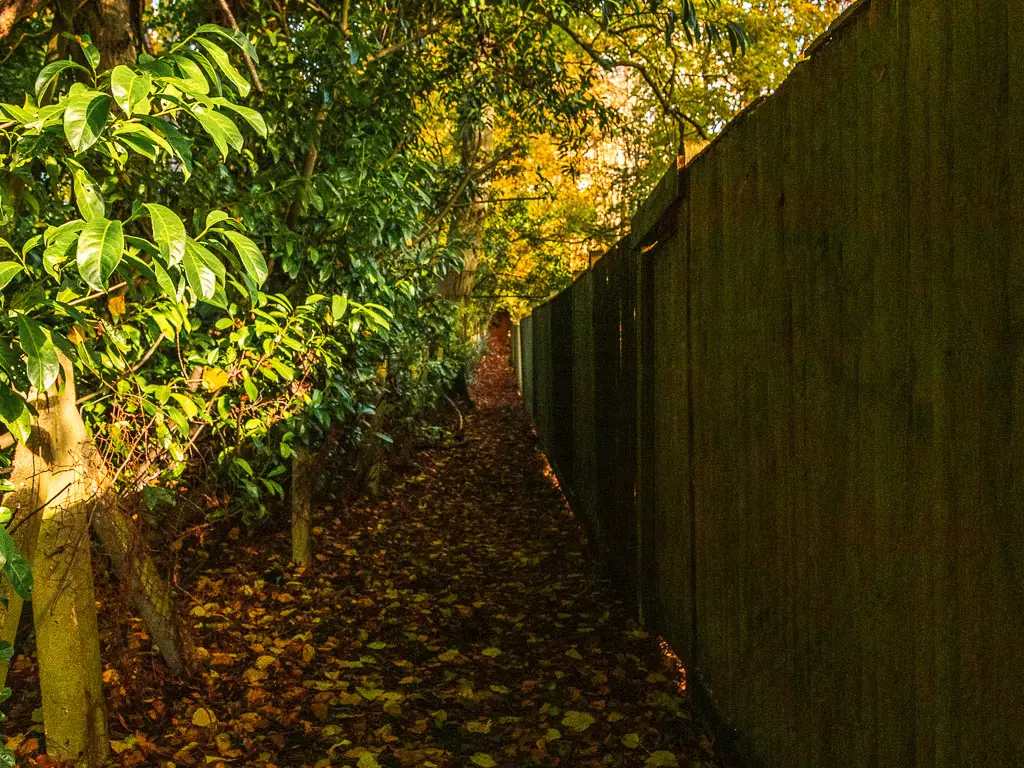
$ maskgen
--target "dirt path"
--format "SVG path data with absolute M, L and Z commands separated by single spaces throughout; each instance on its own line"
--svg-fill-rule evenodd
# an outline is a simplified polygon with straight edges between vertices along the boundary
M 206 572 L 194 585 L 192 611 L 208 668 L 200 682 L 172 695 L 120 659 L 108 666 L 112 729 L 121 765 L 288 766 L 637 766 L 712 765 L 708 742 L 697 733 L 679 691 L 681 679 L 654 639 L 639 632 L 588 557 L 579 529 L 549 477 L 523 413 L 503 349 L 505 333 L 495 332 L 491 344 L 499 349 L 482 360 L 474 392 L 478 408 L 467 412 L 463 437 L 415 456 L 411 469 L 378 500 L 361 502 L 341 515 L 328 505 L 320 511 L 316 574 L 297 574 L 284 564 L 283 541 L 237 543 L 210 557 Z

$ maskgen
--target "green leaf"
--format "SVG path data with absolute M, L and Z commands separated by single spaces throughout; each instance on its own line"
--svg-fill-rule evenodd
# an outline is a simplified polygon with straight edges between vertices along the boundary
M 31 568 L 6 529 L 0 527 L 0 566 L 9 583 L 19 597 L 26 601 L 31 600 L 33 583 L 32 578 Z
M 475 765 L 481 768 L 495 768 L 497 765 L 496 761 L 487 753 L 477 752 L 470 757 L 470 761 Z
M 108 118 L 111 99 L 108 95 L 85 89 L 77 91 L 74 88 L 68 98 L 67 107 L 64 113 L 64 133 L 73 150 L 77 154 L 92 146 L 99 138 Z
M 268 275 L 267 263 L 259 249 L 251 239 L 239 233 L 229 230 L 222 230 L 221 234 L 233 244 L 238 253 L 246 273 L 258 286 L 264 283 Z
M 138 123 L 123 123 L 114 131 L 114 135 L 125 141 L 125 137 L 129 137 L 127 141 L 132 148 L 146 155 L 155 157 L 155 148 L 159 147 L 169 154 L 175 154 L 172 146 L 166 139 L 147 127 Z
M 35 235 L 27 240 L 23 245 L 21 253 L 23 257 L 25 257 L 44 240 L 43 235 Z
M 31 414 L 22 398 L 17 392 L 5 387 L 0 387 L 0 419 L 7 427 L 16 440 L 23 443 L 29 439 L 31 428 Z
M 152 74 L 155 77 L 173 77 L 174 73 L 172 65 L 164 58 L 158 58 L 146 53 L 141 53 L 138 58 L 138 67 L 145 72 Z
M 177 157 L 181 160 L 183 172 L 186 182 L 190 177 L 193 171 L 193 165 L 191 149 L 191 140 L 186 137 L 172 124 L 162 118 L 143 116 L 141 119 L 148 124 L 156 128 L 166 141 Z
M 124 247 L 124 237 L 122 223 L 118 220 L 110 220 L 100 217 L 87 222 L 79 238 L 76 259 L 79 272 L 85 282 L 95 290 L 105 290 L 110 276 L 120 263 Z
M 168 265 L 173 266 L 179 263 L 185 252 L 185 245 L 187 236 L 184 224 L 180 218 L 172 210 L 162 205 L 148 202 L 145 207 L 149 213 L 153 230 L 154 238 L 160 247 L 160 251 Z
M 43 67 L 38 74 L 35 82 L 34 89 L 37 101 L 41 101 L 43 93 L 49 86 L 62 72 L 72 68 L 87 72 L 86 68 L 70 60 L 58 60 L 50 63 Z
M 231 222 L 235 221 L 226 213 L 219 210 L 211 210 L 207 215 L 205 221 L 205 228 L 208 229 L 220 223 L 226 221 Z
M 636 733 L 627 733 L 622 737 L 621 742 L 623 746 L 629 749 L 634 749 L 640 746 L 641 741 L 639 735 Z
M 178 292 L 166 269 L 155 260 L 151 263 L 146 262 L 134 255 L 126 253 L 124 257 L 125 261 L 141 273 L 151 285 L 158 287 L 165 296 L 177 300 Z M 126 238 L 126 240 L 135 240 L 135 238 Z
M 210 111 L 207 116 L 214 121 L 220 128 L 226 138 L 228 145 L 237 151 L 239 151 L 243 148 L 244 140 L 239 130 L 234 122 L 228 116 L 216 111 Z
M 67 260 L 72 249 L 77 243 L 79 234 L 86 224 L 82 219 L 64 223 L 59 227 L 51 227 L 46 230 L 44 239 L 47 244 L 43 256 L 43 264 L 45 271 L 56 279 L 59 279 L 59 268 Z
M 79 219 L 66 222 L 58 227 L 50 226 L 44 232 L 44 241 L 48 246 L 70 233 L 77 235 L 85 226 L 85 221 Z
M 172 59 L 178 68 L 183 80 L 188 84 L 189 88 L 197 93 L 205 95 L 209 93 L 210 87 L 202 68 L 196 62 L 189 58 L 179 54 L 174 54 Z
M 79 211 L 84 219 L 88 220 L 96 218 L 102 218 L 105 214 L 105 206 L 99 186 L 84 169 L 80 168 L 74 171 L 74 185 L 75 201 Z
M 152 76 L 148 73 L 139 74 L 125 65 L 119 65 L 111 71 L 111 89 L 115 100 L 126 116 L 130 117 L 137 112 L 148 113 L 150 105 L 149 96 L 152 84 Z
M 92 42 L 90 35 L 86 34 L 79 35 L 67 35 L 78 43 L 82 50 L 87 62 L 94 72 L 99 67 L 101 60 L 101 54 L 99 50 Z
M 215 67 L 206 56 L 197 51 L 188 51 L 186 55 L 199 65 L 210 84 L 212 92 L 218 96 L 222 95 L 223 91 L 220 78 Z
M 265 121 L 262 115 L 256 110 L 243 106 L 235 104 L 222 97 L 215 97 L 210 101 L 217 105 L 233 111 L 243 118 L 261 137 L 266 138 L 268 134 L 268 129 Z
M 158 145 L 153 136 L 148 136 L 135 130 L 125 131 L 119 129 L 116 133 L 119 140 L 131 150 L 153 161 L 156 160 L 158 152 Z
M 48 331 L 34 319 L 23 315 L 18 317 L 19 340 L 27 358 L 26 370 L 30 384 L 41 392 L 51 388 L 61 371 L 56 350 Z
M 188 283 L 199 300 L 210 301 L 214 299 L 219 285 L 223 283 L 224 271 L 223 267 L 213 254 L 190 238 L 187 238 L 185 251 L 182 263 Z
M 247 54 L 254 64 L 259 64 L 259 60 L 255 46 L 251 42 L 243 33 L 212 24 L 206 24 L 201 26 L 196 30 L 197 34 L 214 34 L 219 35 L 227 39 L 236 45 Z
M 331 297 L 331 313 L 334 318 L 334 322 L 338 323 L 345 314 L 345 311 L 348 307 L 348 297 L 336 294 Z
M 196 106 L 189 110 L 214 141 L 222 158 L 226 158 L 229 152 L 229 145 L 240 150 L 242 143 L 242 138 L 236 126 L 227 118 L 215 111 L 201 106 Z
M 196 41 L 205 49 L 208 56 L 232 84 L 242 97 L 247 97 L 252 87 L 232 64 L 226 52 L 216 44 L 202 37 L 197 37 Z
M 563 725 L 577 732 L 587 731 L 595 721 L 594 717 L 588 713 L 577 711 L 567 711 L 562 721 Z
M 21 123 L 27 123 L 32 121 L 35 117 L 35 112 L 31 110 L 11 104 L 4 104 L 0 103 L 0 113 L 6 119 L 12 120 Z
M 23 267 L 20 263 L 8 261 L 0 262 L 0 290 L 6 287 L 16 275 L 22 271 Z

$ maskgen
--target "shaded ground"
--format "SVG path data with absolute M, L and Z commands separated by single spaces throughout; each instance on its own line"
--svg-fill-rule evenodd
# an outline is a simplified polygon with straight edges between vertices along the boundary
M 505 355 L 506 330 L 494 331 L 491 354 L 482 360 L 474 393 L 478 407 L 466 413 L 464 430 L 441 447 L 417 454 L 407 473 L 377 500 L 364 500 L 341 513 L 328 504 L 320 510 L 316 574 L 302 575 L 286 565 L 285 541 L 231 542 L 220 553 L 198 549 L 208 564 L 189 592 L 207 670 L 190 688 L 172 691 L 159 684 L 157 662 L 129 662 L 138 649 L 107 666 L 112 730 L 121 765 L 298 766 L 662 766 L 713 765 L 709 743 L 695 729 L 680 694 L 681 676 L 653 639 L 638 630 L 588 558 L 580 530 L 548 476 L 522 412 Z M 20 719 L 24 764 L 35 764 L 24 702 Z M 14 676 L 16 686 L 34 685 L 29 657 Z

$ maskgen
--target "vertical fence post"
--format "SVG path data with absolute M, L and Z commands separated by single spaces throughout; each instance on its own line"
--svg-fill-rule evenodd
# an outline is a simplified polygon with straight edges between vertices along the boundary
M 654 546 L 655 508 L 655 470 L 654 409 L 655 405 L 654 388 L 654 261 L 657 251 L 639 255 L 638 274 L 636 282 L 636 320 L 637 422 L 636 441 L 637 473 L 636 494 L 637 518 L 637 595 L 639 619 L 646 629 L 658 628 L 658 619 L 656 613 L 656 554 Z
M 520 365 L 522 370 L 521 381 L 524 405 L 528 418 L 531 424 L 535 422 L 534 412 L 534 374 L 533 351 L 533 333 L 534 319 L 532 315 L 523 318 L 520 327 L 522 348 Z

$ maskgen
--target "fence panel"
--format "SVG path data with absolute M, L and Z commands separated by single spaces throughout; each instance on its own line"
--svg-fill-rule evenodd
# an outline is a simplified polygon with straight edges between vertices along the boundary
M 521 363 L 523 379 L 522 390 L 524 403 L 527 414 L 531 422 L 535 422 L 534 401 L 534 384 L 536 375 L 533 359 L 533 331 L 534 321 L 532 316 L 527 316 L 520 322 L 520 329 L 522 348 L 522 358 Z
M 620 580 L 620 589 L 628 604 L 635 610 L 639 603 L 637 595 L 639 570 L 638 527 L 636 499 L 637 483 L 637 353 L 636 292 L 639 250 L 625 246 L 625 240 L 615 263 L 618 306 L 618 369 L 619 373 L 615 412 L 615 478 L 614 513 L 617 550 L 613 555 Z
M 549 456 L 553 455 L 552 444 L 553 406 L 552 400 L 551 333 L 551 305 L 549 303 L 537 308 L 533 314 L 534 322 L 533 335 L 535 380 L 534 387 L 534 422 L 542 450 Z
M 523 384 L 522 377 L 522 370 L 521 331 L 519 323 L 512 326 L 511 339 L 511 353 L 513 370 L 515 374 L 516 380 L 517 391 L 521 393 Z
M 653 358 L 651 371 L 653 408 L 653 500 L 654 534 L 649 549 L 645 540 L 644 554 L 653 561 L 656 590 L 653 596 L 655 620 L 654 626 L 692 669 L 695 624 L 693 610 L 693 522 L 690 501 L 690 460 L 689 381 L 687 316 L 687 257 L 684 230 L 650 254 L 647 261 L 653 269 Z
M 551 300 L 552 390 L 551 460 L 562 487 L 571 487 L 573 475 L 573 397 L 574 383 L 573 379 L 574 365 L 573 326 L 573 292 L 574 288 L 570 287 Z
M 610 562 L 618 553 L 616 517 L 617 477 L 616 434 L 619 388 L 619 328 L 617 272 L 616 268 L 619 251 L 617 247 L 604 256 L 593 268 L 594 284 L 593 317 L 595 397 L 596 485 L 597 495 L 593 517 L 598 533 L 596 544 L 604 559 Z M 611 564 L 612 573 L 618 574 L 620 570 L 615 564 Z
M 597 541 L 598 528 L 595 519 L 598 496 L 597 481 L 596 413 L 598 409 L 596 399 L 594 328 L 594 271 L 587 271 L 574 283 L 572 291 L 572 314 L 571 323 L 573 343 L 573 478 L 567 493 L 573 505 L 574 512 L 582 519 L 591 541 Z
M 1024 766 L 1024 670 L 1017 647 L 1024 630 L 1024 253 L 1024 11 L 1018 0 L 983 0 L 966 13 L 951 0 L 874 0 L 860 3 L 810 54 L 773 96 L 740 117 L 676 178 L 667 177 L 635 220 L 641 228 L 520 328 L 524 395 L 549 455 L 570 479 L 566 487 L 592 539 L 629 600 L 639 592 L 642 615 L 686 659 L 691 678 L 767 766 Z

